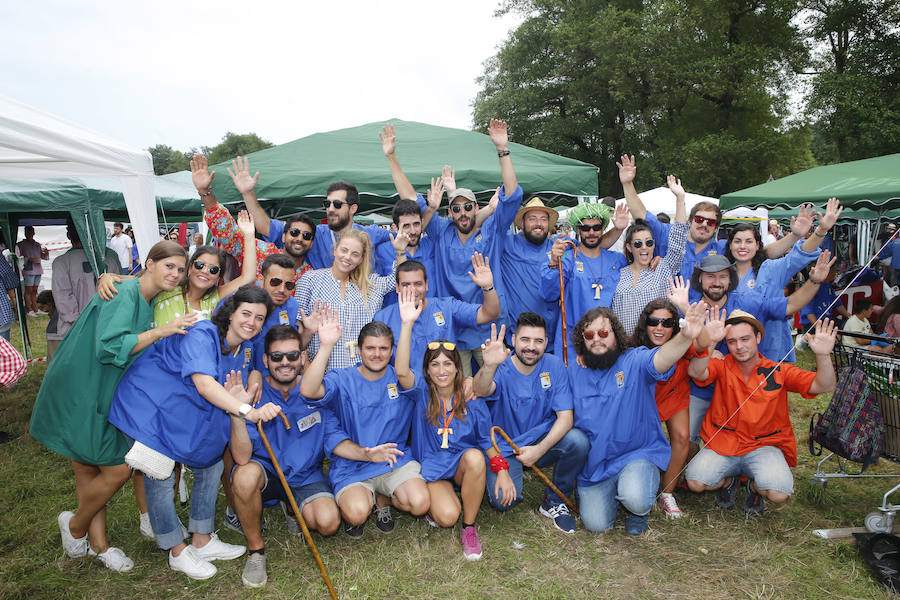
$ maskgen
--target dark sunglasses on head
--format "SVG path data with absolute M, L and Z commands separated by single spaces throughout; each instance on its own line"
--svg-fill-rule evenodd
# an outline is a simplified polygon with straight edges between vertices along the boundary
M 585 340 L 589 341 L 594 339 L 595 335 L 599 338 L 603 339 L 608 337 L 610 332 L 606 329 L 599 329 L 601 330 L 593 331 L 587 330 L 583 332 L 583 336 Z
M 649 239 L 644 242 L 640 240 L 636 240 L 631 243 L 634 248 L 641 248 L 645 244 L 647 248 L 652 248 L 654 245 L 654 239 Z
M 467 212 L 473 210 L 474 204 L 470 202 L 466 202 L 465 204 L 456 204 L 450 207 L 450 210 L 454 213 L 460 213 L 463 209 Z
M 205 263 L 196 259 L 193 263 L 194 270 L 203 271 L 205 266 L 210 274 L 214 275 L 218 274 L 221 270 L 220 266 Z
M 430 350 L 436 350 L 441 347 L 449 351 L 452 351 L 456 349 L 456 344 L 451 342 L 434 341 L 427 344 L 427 348 Z
M 340 210 L 346 202 L 341 200 L 331 201 L 327 199 L 323 201 L 323 206 L 326 210 L 332 206 L 337 210 Z
M 647 327 L 654 327 L 662 325 L 665 328 L 673 328 L 675 325 L 675 319 L 671 317 L 667 318 L 651 317 L 647 317 Z
M 276 277 L 272 277 L 268 282 L 271 287 L 278 287 L 283 283 L 285 287 L 289 291 L 295 289 L 295 282 L 291 280 L 283 280 Z
M 302 236 L 303 239 L 307 241 L 312 240 L 314 236 L 313 232 L 309 231 L 304 231 L 298 228 L 291 228 L 287 231 L 291 237 L 295 237 Z
M 300 357 L 302 351 L 296 350 L 298 351 L 282 352 L 268 352 L 267 355 L 272 362 L 281 363 L 285 357 L 290 362 L 296 362 Z
M 709 218 L 703 217 L 699 215 L 693 216 L 693 222 L 699 225 L 706 223 L 709 227 L 715 227 L 718 223 L 717 219 L 713 218 Z
M 594 231 L 595 232 L 602 232 L 606 226 L 603 224 L 595 224 L 593 225 L 579 225 L 578 229 L 582 232 Z

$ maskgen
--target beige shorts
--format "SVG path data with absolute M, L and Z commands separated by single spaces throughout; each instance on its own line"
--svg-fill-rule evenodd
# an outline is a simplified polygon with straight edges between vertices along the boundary
M 420 465 L 417 461 L 413 460 L 400 467 L 374 477 L 358 482 L 351 483 L 337 491 L 335 495 L 335 500 L 338 501 L 344 492 L 354 486 L 362 486 L 371 492 L 374 504 L 376 493 L 393 498 L 393 493 L 395 489 L 407 481 L 414 479 L 420 479 L 424 481 L 420 473 L 421 469 Z

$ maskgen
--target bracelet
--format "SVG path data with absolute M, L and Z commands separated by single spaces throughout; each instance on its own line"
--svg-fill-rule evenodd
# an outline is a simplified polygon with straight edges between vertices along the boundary
M 504 150 L 498 151 L 498 157 L 502 158 L 510 155 L 510 151 L 507 149 L 508 150 Z
M 509 469 L 509 465 L 507 461 L 503 456 L 498 454 L 493 457 L 489 460 L 489 465 L 492 471 L 496 474 L 501 471 Z
M 199 196 L 204 197 L 210 196 L 212 193 L 211 187 L 206 193 L 200 192 L 198 189 L 198 192 Z
M 816 236 L 824 238 L 827 236 L 827 232 L 822 234 L 819 233 L 817 227 L 813 232 Z
M 489 287 L 485 288 L 481 288 L 484 293 L 491 292 L 489 291 L 494 291 L 495 287 L 492 285 Z

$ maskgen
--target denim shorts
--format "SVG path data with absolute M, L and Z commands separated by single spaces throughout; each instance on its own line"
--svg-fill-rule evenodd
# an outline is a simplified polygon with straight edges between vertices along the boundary
M 264 483 L 261 493 L 261 500 L 263 504 L 275 500 L 289 503 L 287 495 L 277 473 L 270 471 L 260 462 L 250 459 L 261 468 L 264 478 Z M 335 499 L 330 487 L 324 480 L 297 487 L 290 487 L 298 507 L 302 510 L 305 505 L 316 499 L 324 497 Z M 233 474 L 238 465 L 233 465 L 231 472 L 231 477 L 233 480 Z
M 39 285 L 41 280 L 42 276 L 41 274 L 23 274 L 24 286 L 27 287 L 35 287 Z
M 773 490 L 789 495 L 793 495 L 793 475 L 780 448 L 773 446 L 764 446 L 742 456 L 724 456 L 704 447 L 689 463 L 686 470 L 686 479 L 698 481 L 708 486 L 713 486 L 730 476 L 745 475 L 753 481 L 758 490 Z

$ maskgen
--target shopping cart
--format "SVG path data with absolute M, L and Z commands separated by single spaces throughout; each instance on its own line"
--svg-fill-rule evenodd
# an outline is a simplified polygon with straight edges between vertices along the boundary
M 885 435 L 881 458 L 900 463 L 900 356 L 880 353 L 838 343 L 835 347 L 832 357 L 836 372 L 840 373 L 845 368 L 852 365 L 860 365 L 866 374 L 868 385 L 879 405 L 885 424 Z M 850 462 L 830 452 L 818 463 L 816 471 L 810 481 L 825 488 L 829 479 L 900 478 L 900 474 L 864 474 L 860 468 L 854 472 L 848 467 Z M 865 517 L 864 524 L 867 530 L 874 533 L 890 533 L 900 504 L 889 503 L 889 497 L 900 489 L 899 483 L 886 492 L 879 507 Z M 840 331 L 839 335 L 893 343 L 897 349 L 900 338 L 893 338 Z M 826 472 L 826 464 L 834 456 L 837 472 Z

